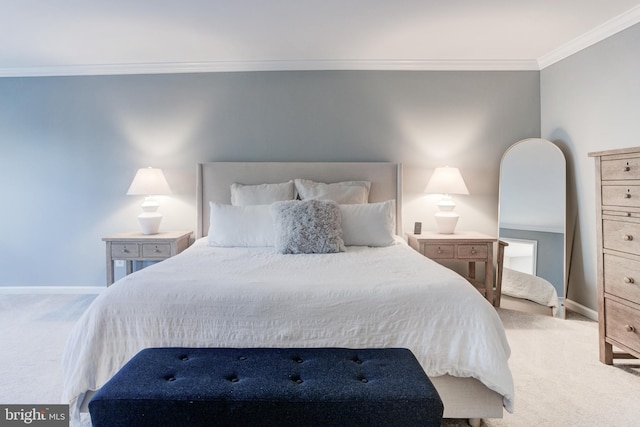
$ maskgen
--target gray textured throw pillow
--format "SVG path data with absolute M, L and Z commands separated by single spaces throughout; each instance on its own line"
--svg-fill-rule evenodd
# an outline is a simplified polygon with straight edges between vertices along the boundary
M 340 209 L 338 204 L 332 201 L 314 200 L 306 201 L 285 201 L 273 203 L 271 207 L 275 225 L 275 247 L 277 252 L 285 254 L 334 253 L 345 250 L 342 234 Z

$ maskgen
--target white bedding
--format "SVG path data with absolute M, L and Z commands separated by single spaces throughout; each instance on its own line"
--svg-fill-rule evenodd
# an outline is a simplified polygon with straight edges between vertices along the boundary
M 63 358 L 63 402 L 71 402 L 73 414 L 86 391 L 99 389 L 122 365 L 143 348 L 176 346 L 193 347 L 405 347 L 412 350 L 429 376 L 449 375 L 475 378 L 503 396 L 504 407 L 511 413 L 513 406 L 513 381 L 508 365 L 510 350 L 501 322 L 494 308 L 462 277 L 415 252 L 402 242 L 383 248 L 348 247 L 345 253 L 318 255 L 277 255 L 273 248 L 208 248 L 205 239 L 201 239 L 183 253 L 125 277 L 101 293 L 77 323 L 69 338 Z
M 510 296 L 529 300 L 539 304 L 554 308 L 558 308 L 558 296 L 555 287 L 545 279 L 508 268 L 503 267 L 502 286 L 502 293 Z

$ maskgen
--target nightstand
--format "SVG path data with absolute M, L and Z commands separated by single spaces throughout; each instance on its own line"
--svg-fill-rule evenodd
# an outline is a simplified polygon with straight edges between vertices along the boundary
M 114 281 L 114 261 L 119 260 L 125 261 L 126 265 L 126 274 L 130 274 L 133 270 L 133 261 L 160 261 L 171 257 L 181 252 L 189 246 L 190 241 L 191 231 L 168 231 L 150 235 L 145 235 L 139 232 L 128 232 L 120 233 L 108 236 L 102 239 L 106 244 L 107 278 L 107 286 L 111 285 Z
M 408 241 L 411 247 L 427 257 L 437 262 L 446 261 L 463 261 L 468 262 L 468 273 L 467 278 L 485 297 L 494 306 L 493 271 L 493 244 L 498 241 L 497 237 L 475 232 L 457 232 L 453 234 L 441 234 L 433 232 L 426 232 L 419 235 L 407 233 Z M 484 281 L 476 280 L 476 266 L 477 262 L 485 263 L 485 274 Z

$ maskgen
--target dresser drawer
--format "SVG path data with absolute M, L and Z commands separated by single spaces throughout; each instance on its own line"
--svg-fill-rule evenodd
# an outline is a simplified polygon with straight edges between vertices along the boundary
M 604 254 L 604 288 L 605 292 L 612 294 L 624 299 L 640 304 L 640 262 L 619 257 L 614 255 Z
M 628 253 L 640 253 L 640 224 L 630 223 L 619 221 L 603 220 L 603 244 L 604 248 L 616 250 Z
M 605 298 L 605 306 L 606 336 L 636 351 L 640 351 L 640 311 L 619 303 L 615 301 Z
M 450 259 L 454 258 L 454 251 L 455 245 L 441 244 L 442 245 L 434 244 L 424 244 L 424 255 L 432 259 Z
M 111 257 L 115 259 L 120 259 L 135 258 L 139 257 L 139 244 L 131 243 L 133 244 L 111 244 Z
M 636 179 L 640 179 L 640 157 L 630 157 L 630 158 L 610 160 L 603 159 L 601 162 L 601 170 L 602 180 L 617 180 Z
M 171 246 L 168 244 L 142 244 L 142 257 L 147 258 L 167 258 L 171 256 Z
M 473 245 L 461 244 L 457 246 L 457 257 L 460 259 L 486 259 L 488 255 L 488 250 L 487 245 Z
M 612 186 L 606 185 L 602 187 L 602 200 L 603 206 L 640 207 L 640 186 L 636 185 L 622 186 Z

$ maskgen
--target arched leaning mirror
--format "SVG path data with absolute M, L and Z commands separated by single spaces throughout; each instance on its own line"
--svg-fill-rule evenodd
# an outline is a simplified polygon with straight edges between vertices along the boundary
M 499 264 L 498 278 L 501 289 L 500 306 L 509 309 L 564 318 L 564 300 L 566 289 L 566 164 L 562 151 L 552 142 L 542 139 L 525 139 L 514 144 L 503 155 L 500 171 L 499 214 L 499 233 L 500 241 L 498 259 Z

